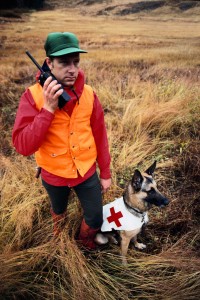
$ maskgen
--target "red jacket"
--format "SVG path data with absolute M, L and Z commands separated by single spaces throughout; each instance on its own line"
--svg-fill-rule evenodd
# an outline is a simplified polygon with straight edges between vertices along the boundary
M 27 89 L 21 98 L 17 113 L 12 135 L 13 145 L 20 154 L 27 156 L 31 155 L 37 151 L 42 144 L 49 127 L 51 126 L 51 123 L 54 118 L 54 114 L 51 113 L 43 108 L 39 112 L 36 106 L 29 89 Z M 110 170 L 110 157 L 106 130 L 105 126 L 103 109 L 95 93 L 94 94 L 94 104 L 90 122 L 97 150 L 97 161 L 100 171 L 100 178 L 107 179 L 111 177 Z M 96 171 L 96 164 L 94 164 L 82 178 L 79 173 L 78 178 L 68 178 L 68 179 L 54 175 L 43 169 L 41 173 L 43 179 L 49 184 L 57 186 L 75 186 L 89 178 Z M 63 107 L 70 117 L 73 110 L 77 101 L 78 101 L 76 95 L 69 89 L 66 90 L 72 99 Z M 82 93 L 84 85 L 84 74 L 80 70 L 75 85 L 75 89 L 78 99 Z

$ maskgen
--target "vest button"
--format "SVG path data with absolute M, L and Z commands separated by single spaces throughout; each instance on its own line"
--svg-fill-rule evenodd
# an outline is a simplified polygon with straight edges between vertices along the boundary
M 70 135 L 73 135 L 73 132 L 70 132 Z
M 57 155 L 54 153 L 52 153 L 51 156 L 54 157 Z

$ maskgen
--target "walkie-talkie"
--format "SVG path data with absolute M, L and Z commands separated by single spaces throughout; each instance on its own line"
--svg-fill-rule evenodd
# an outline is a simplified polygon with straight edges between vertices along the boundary
M 45 72 L 42 68 L 32 56 L 29 52 L 30 51 L 26 51 L 26 53 L 32 61 L 37 67 L 40 71 L 41 72 L 40 79 L 40 83 L 42 87 L 47 78 L 51 76 L 53 79 L 51 80 L 57 80 L 58 84 L 59 82 L 53 74 L 49 71 Z M 60 109 L 64 107 L 67 101 L 68 102 L 70 99 L 70 97 L 61 85 L 60 89 L 63 89 L 63 93 L 59 96 L 58 102 L 58 106 Z

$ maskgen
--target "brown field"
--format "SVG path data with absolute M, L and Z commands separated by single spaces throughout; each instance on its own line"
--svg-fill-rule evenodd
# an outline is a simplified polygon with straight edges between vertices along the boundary
M 18 18 L 0 17 L 1 40 L 0 47 L 0 58 L 1 62 L 0 81 L 0 155 L 1 159 L 0 174 L 0 186 L 1 190 L 0 211 L 0 299 L 32 299 L 111 300 L 142 299 L 191 300 L 199 298 L 200 288 L 200 234 L 199 230 L 200 214 L 199 198 L 200 162 L 199 154 L 200 150 L 199 133 L 200 128 L 199 59 L 200 18 L 197 10 L 193 9 L 190 13 L 176 14 L 164 9 L 161 14 L 159 9 L 151 14 L 142 13 L 126 16 L 107 15 L 95 16 L 94 12 L 97 7 L 91 6 L 87 11 L 86 7 L 25 12 Z M 105 203 L 122 194 L 125 185 L 136 167 L 142 170 L 156 159 L 158 163 L 156 178 L 159 188 L 172 201 L 166 210 L 155 209 L 151 211 L 149 224 L 140 239 L 147 244 L 147 250 L 139 251 L 130 247 L 128 254 L 128 266 L 123 268 L 119 254 L 119 246 L 111 246 L 97 253 L 85 254 L 78 247 L 74 239 L 81 221 L 81 209 L 75 194 L 71 196 L 66 227 L 58 241 L 51 240 L 52 225 L 49 210 L 48 198 L 39 180 L 34 179 L 35 163 L 33 157 L 25 158 L 15 152 L 11 142 L 11 132 L 20 96 L 25 89 L 34 82 L 36 68 L 25 54 L 28 49 L 41 65 L 45 56 L 43 45 L 47 34 L 52 31 L 73 31 L 79 38 L 82 49 L 88 49 L 88 54 L 81 55 L 81 66 L 85 71 L 88 83 L 92 85 L 99 97 L 104 109 L 112 159 L 113 186 L 105 196 Z

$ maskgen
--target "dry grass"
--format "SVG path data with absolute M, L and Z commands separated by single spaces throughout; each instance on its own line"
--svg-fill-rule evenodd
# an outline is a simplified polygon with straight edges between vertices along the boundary
M 200 169 L 199 148 L 200 111 L 198 54 L 200 26 L 199 17 L 175 18 L 169 15 L 160 17 L 159 15 L 127 18 L 80 16 L 77 10 L 64 10 L 44 11 L 23 15 L 23 18 L 1 23 L 1 40 L 0 57 L 2 64 L 0 72 L 0 107 L 1 111 L 0 128 L 1 159 L 0 180 L 1 195 L 0 210 L 1 223 L 0 228 L 0 259 L 2 263 L 0 271 L 0 299 L 88 299 L 153 299 L 198 299 L 199 295 L 200 266 L 199 253 L 200 240 L 199 227 L 199 179 Z M 108 247 L 97 253 L 89 254 L 80 250 L 74 239 L 81 221 L 82 211 L 75 195 L 71 196 L 65 229 L 58 240 L 52 240 L 51 234 L 52 228 L 48 198 L 39 181 L 34 179 L 35 165 L 33 158 L 24 158 L 16 154 L 11 143 L 11 132 L 20 96 L 24 89 L 33 82 L 36 70 L 24 53 L 27 48 L 41 64 L 44 58 L 43 43 L 49 30 L 50 24 L 53 31 L 74 31 L 80 38 L 82 47 L 89 50 L 88 55 L 82 55 L 82 67 L 86 71 L 88 83 L 92 85 L 98 94 L 104 108 L 112 159 L 113 186 L 105 196 L 105 203 L 122 194 L 124 186 L 136 167 L 144 169 L 155 159 L 159 160 L 156 178 L 159 187 L 171 200 L 170 206 L 164 211 L 154 209 L 150 214 L 150 222 L 145 233 L 139 238 L 148 245 L 146 253 L 130 249 L 128 255 L 128 265 L 126 269 L 122 267 L 118 246 Z

